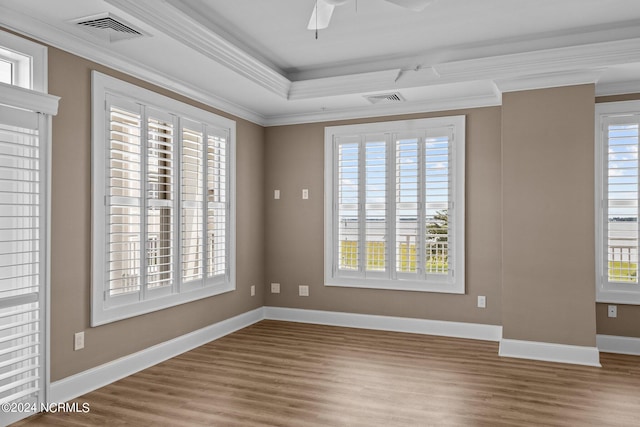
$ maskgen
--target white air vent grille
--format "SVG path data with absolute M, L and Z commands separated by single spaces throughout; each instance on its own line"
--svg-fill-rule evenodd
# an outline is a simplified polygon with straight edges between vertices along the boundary
M 391 103 L 404 102 L 405 100 L 403 96 L 397 92 L 392 93 L 383 94 L 369 95 L 364 96 L 369 102 L 373 104 L 384 103 Z
M 96 36 L 110 43 L 117 41 L 130 39 L 144 36 L 144 33 L 122 19 L 110 13 L 105 13 L 82 18 L 71 21 L 74 24 Z

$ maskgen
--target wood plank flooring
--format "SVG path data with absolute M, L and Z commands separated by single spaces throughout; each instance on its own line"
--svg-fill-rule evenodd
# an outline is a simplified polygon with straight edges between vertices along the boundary
M 90 413 L 39 414 L 21 422 L 15 426 L 316 426 L 483 426 L 517 425 L 590 426 L 638 426 L 640 422 L 640 357 L 608 354 L 601 354 L 602 368 L 597 368 L 502 358 L 497 355 L 499 344 L 490 342 L 272 321 L 264 321 L 78 398 L 76 402 L 90 404 Z

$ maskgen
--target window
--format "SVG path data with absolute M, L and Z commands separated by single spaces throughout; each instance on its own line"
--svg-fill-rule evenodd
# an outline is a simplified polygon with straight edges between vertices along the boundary
M 325 285 L 455 293 L 464 293 L 464 190 L 465 116 L 330 127 L 325 128 Z
M 0 86 L 0 364 L 2 371 L 0 378 L 0 399 L 1 403 L 38 406 L 46 402 L 49 373 L 47 364 L 49 351 L 48 325 L 49 257 L 49 206 L 50 200 L 48 187 L 50 170 L 51 116 L 57 114 L 58 98 L 47 94 L 4 84 Z M 0 415 L 0 424 L 7 425 L 33 414 L 29 410 L 18 413 L 3 411 Z
M 94 195 L 93 240 L 93 299 L 92 322 L 96 325 L 156 310 L 235 289 L 235 239 L 234 220 L 235 122 L 93 71 L 93 189 Z
M 0 83 L 8 84 L 47 93 L 47 83 L 46 79 L 47 69 L 47 51 L 46 47 L 2 31 L 0 31 Z
M 638 189 L 639 169 L 638 158 L 640 115 L 640 101 L 600 104 L 596 106 L 596 216 L 597 220 L 596 235 L 596 271 L 597 301 L 624 304 L 640 304 L 640 285 L 638 281 L 638 222 L 639 194 Z

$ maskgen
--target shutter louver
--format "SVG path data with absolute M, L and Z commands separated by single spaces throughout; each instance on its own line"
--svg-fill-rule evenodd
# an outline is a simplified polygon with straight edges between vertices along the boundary
M 196 130 L 193 125 L 191 128 L 183 127 L 182 132 L 182 160 L 181 179 L 182 229 L 181 244 L 182 256 L 181 269 L 183 282 L 191 282 L 203 279 L 204 250 L 203 245 L 203 234 L 204 230 L 203 217 L 203 209 L 204 199 L 203 195 L 204 169 L 203 159 L 204 139 L 202 129 Z
M 450 164 L 451 160 L 450 139 L 446 134 L 442 135 L 435 134 L 435 136 L 428 136 L 425 141 L 425 156 L 424 160 L 425 168 L 425 211 L 426 233 L 426 244 L 425 273 L 430 274 L 447 274 L 449 270 L 449 264 L 452 260 L 449 251 L 449 242 L 452 238 L 449 219 L 449 207 L 451 188 Z
M 146 234 L 147 276 L 147 286 L 149 290 L 172 286 L 174 282 L 173 255 L 175 183 L 175 163 L 174 130 L 173 124 L 170 118 L 161 119 L 153 117 L 159 114 L 154 113 L 147 120 L 147 131 L 148 135 L 147 146 L 147 230 Z
M 142 151 L 141 142 L 141 116 L 140 111 L 128 110 L 112 104 L 109 109 L 110 131 L 108 162 L 108 206 L 107 219 L 108 233 L 107 250 L 108 288 L 110 296 L 114 296 L 139 292 L 141 288 L 141 253 L 142 249 L 141 210 L 142 193 L 141 184 Z
M 344 271 L 358 272 L 361 264 L 360 253 L 360 207 L 360 145 L 358 140 L 352 142 L 346 137 L 344 141 L 338 141 L 337 186 L 337 219 L 339 224 L 338 235 L 338 268 Z
M 365 212 L 363 216 L 366 220 L 365 240 L 366 244 L 366 272 L 385 272 L 387 268 L 387 203 L 387 144 L 384 134 L 380 137 L 367 137 L 365 144 Z
M 395 165 L 396 173 L 395 179 L 396 185 L 396 202 L 395 206 L 396 214 L 396 234 L 395 238 L 396 244 L 396 270 L 398 274 L 409 273 L 414 275 L 419 273 L 419 263 L 422 247 L 420 228 L 420 209 L 421 153 L 420 138 L 414 136 L 396 137 L 395 147 L 396 153 Z
M 608 281 L 625 284 L 637 284 L 638 252 L 638 185 L 639 173 L 638 156 L 639 134 L 638 117 L 619 118 L 608 118 L 606 126 L 607 151 L 606 163 L 607 173 L 605 186 L 607 197 L 605 221 L 606 271 Z
M 226 250 L 227 230 L 227 196 L 228 190 L 226 177 L 228 168 L 227 137 L 226 133 L 209 131 L 207 145 L 207 251 L 208 255 L 207 262 L 207 278 L 226 274 L 227 256 Z
M 44 165 L 43 152 L 40 146 L 40 128 L 43 122 L 37 114 L 20 110 L 10 110 L 0 106 L 2 119 L 0 125 L 0 403 L 41 403 L 44 387 L 44 335 L 42 331 L 44 324 L 40 314 L 43 302 L 42 293 L 44 277 L 44 232 L 42 220 L 44 199 L 43 194 Z M 4 414 L 0 418 L 0 422 L 13 422 L 27 414 Z

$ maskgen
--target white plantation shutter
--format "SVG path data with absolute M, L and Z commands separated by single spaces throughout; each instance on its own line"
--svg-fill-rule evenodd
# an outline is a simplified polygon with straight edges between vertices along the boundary
M 365 246 L 362 251 L 365 255 L 366 262 L 364 266 L 365 277 L 385 277 L 388 268 L 387 263 L 388 257 L 387 253 L 388 235 L 388 205 L 387 201 L 388 187 L 388 148 L 387 135 L 368 135 L 364 137 L 364 183 L 362 187 L 364 191 L 362 198 L 364 202 L 361 217 L 366 218 L 364 229 L 364 242 Z
M 174 116 L 152 109 L 146 109 L 147 114 L 146 205 L 146 250 L 147 292 L 156 294 L 169 292 L 174 284 L 174 254 L 176 186 L 176 157 Z
M 396 213 L 395 238 L 396 271 L 399 278 L 412 278 L 418 276 L 421 271 L 420 262 L 424 248 L 422 237 L 423 223 L 420 221 L 423 203 L 420 185 L 424 171 L 421 162 L 422 145 L 420 136 L 408 135 L 395 135 L 395 209 Z
M 338 239 L 339 245 L 336 252 L 337 256 L 337 269 L 343 274 L 356 273 L 360 272 L 361 262 L 361 253 L 360 242 L 361 238 L 360 225 L 360 198 L 361 190 L 360 143 L 359 138 L 344 137 L 337 140 L 337 178 L 336 182 L 337 188 L 337 205 Z
M 203 218 L 204 204 L 204 197 L 203 184 L 205 176 L 204 161 L 204 139 L 203 128 L 201 124 L 184 121 L 182 129 L 181 203 L 182 207 L 181 220 L 182 227 L 181 242 L 181 250 L 182 258 L 181 263 L 182 279 L 183 283 L 194 282 L 202 286 L 205 260 L 203 243 L 204 239 L 204 222 Z
M 45 115 L 0 105 L 0 403 L 26 403 L 38 405 L 43 402 L 46 381 L 45 360 L 46 338 L 45 334 L 47 261 L 46 242 L 46 178 L 48 174 L 47 161 L 47 120 Z M 29 415 L 29 413 L 0 413 L 0 424 L 7 424 Z
M 129 301 L 139 299 L 142 281 L 143 237 L 142 223 L 143 199 L 142 177 L 143 156 L 142 133 L 143 128 L 142 109 L 140 105 L 109 96 L 107 100 L 108 124 L 108 133 L 109 137 L 106 155 L 107 167 L 106 188 L 106 202 L 107 234 L 105 263 L 107 271 L 107 301 Z
M 97 325 L 229 291 L 235 289 L 235 232 L 234 228 L 235 210 L 235 122 L 212 114 L 98 73 L 93 72 L 93 112 L 104 111 L 93 115 L 93 288 L 92 325 Z
M 344 126 L 326 129 L 326 156 L 329 163 L 326 175 L 328 192 L 325 204 L 328 234 L 325 249 L 330 265 L 326 265 L 325 274 L 330 285 L 343 286 L 397 288 L 415 290 L 434 290 L 457 293 L 464 291 L 464 277 L 456 280 L 454 263 L 464 258 L 464 117 Z M 463 136 L 456 141 L 455 132 L 459 130 Z
M 426 237 L 424 258 L 425 265 L 424 270 L 425 274 L 447 274 L 454 269 L 455 255 L 449 251 L 449 242 L 455 240 L 453 222 L 454 208 L 452 200 L 453 186 L 452 165 L 453 161 L 451 144 L 453 136 L 450 128 L 439 129 L 429 130 L 423 142 L 424 150 L 424 207 Z
M 618 296 L 640 291 L 638 276 L 638 261 L 639 239 L 638 225 L 639 215 L 639 195 L 638 185 L 640 174 L 638 158 L 640 122 L 640 114 L 616 114 L 602 116 L 600 121 L 601 159 L 602 174 L 601 179 L 602 204 L 598 215 L 601 226 L 598 245 L 598 267 L 599 275 L 598 294 L 599 300 L 620 303 L 633 302 L 635 297 L 640 303 L 640 296 L 634 297 Z
M 229 222 L 227 206 L 229 190 L 227 174 L 229 168 L 228 141 L 228 135 L 226 131 L 207 126 L 207 186 L 207 211 L 206 215 L 207 229 L 207 278 L 213 278 L 227 275 L 228 247 L 227 243 Z

